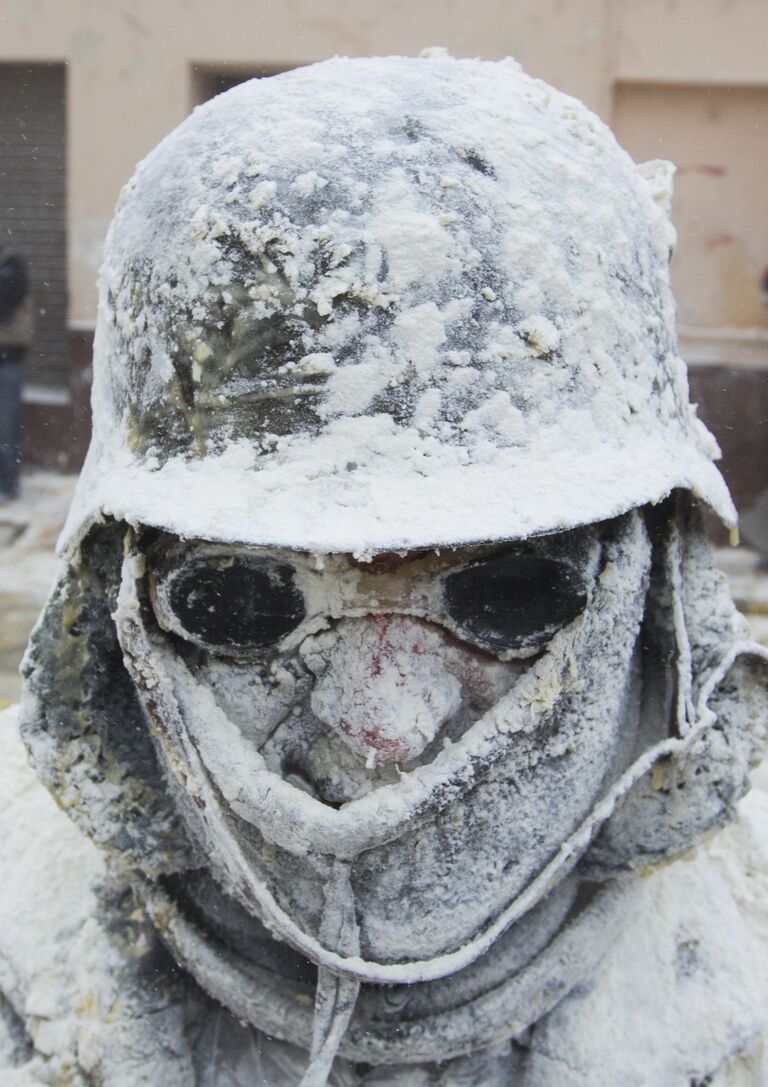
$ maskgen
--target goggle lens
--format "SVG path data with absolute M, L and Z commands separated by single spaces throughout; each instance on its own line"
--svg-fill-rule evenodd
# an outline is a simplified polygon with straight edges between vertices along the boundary
M 493 557 L 451 574 L 445 579 L 444 596 L 447 611 L 452 619 L 468 636 L 468 640 L 497 649 L 528 649 L 544 644 L 559 630 L 570 622 L 584 609 L 587 599 L 586 589 L 578 572 L 567 563 L 533 554 L 519 554 Z
M 225 648 L 234 651 L 246 651 L 274 646 L 301 623 L 305 615 L 303 596 L 295 586 L 292 567 L 267 560 L 207 557 L 187 564 L 170 582 L 168 590 L 168 604 L 181 627 L 198 643 Z

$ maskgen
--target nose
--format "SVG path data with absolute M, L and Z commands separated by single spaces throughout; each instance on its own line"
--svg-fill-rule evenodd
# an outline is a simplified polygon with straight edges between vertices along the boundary
M 368 767 L 383 763 L 406 762 L 418 756 L 433 739 L 441 727 L 459 708 L 461 695 L 460 683 L 445 667 L 446 644 L 441 631 L 414 617 L 385 615 L 342 620 L 336 629 L 334 638 L 325 656 L 326 667 L 311 696 L 311 706 L 315 715 L 342 738 L 354 752 L 365 758 Z

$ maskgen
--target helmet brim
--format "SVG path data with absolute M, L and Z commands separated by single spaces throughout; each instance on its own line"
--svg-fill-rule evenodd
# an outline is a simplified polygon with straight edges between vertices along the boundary
M 401 431 L 396 449 L 386 442 L 386 456 L 372 454 L 367 464 L 351 461 L 342 440 L 331 443 L 323 437 L 292 447 L 289 457 L 258 461 L 251 450 L 236 445 L 217 456 L 196 459 L 176 457 L 157 467 L 150 458 L 109 455 L 104 448 L 91 450 L 60 544 L 65 552 L 76 546 L 94 520 L 107 517 L 161 529 L 180 537 L 206 539 L 255 546 L 277 546 L 312 552 L 365 554 L 531 537 L 608 519 L 645 504 L 659 502 L 677 487 L 689 490 L 711 508 L 728 527 L 736 523 L 736 511 L 720 472 L 708 457 L 674 432 L 651 435 L 629 429 L 623 440 L 554 449 L 494 449 L 492 460 L 467 461 L 466 450 L 457 450 L 455 459 L 431 455 L 429 446 L 413 440 L 413 431 Z M 360 442 L 352 441 L 349 448 L 359 456 Z

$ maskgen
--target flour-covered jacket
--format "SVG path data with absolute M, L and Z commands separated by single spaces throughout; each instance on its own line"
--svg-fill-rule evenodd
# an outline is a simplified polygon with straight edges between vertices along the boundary
M 17 733 L 15 710 L 0 714 L 0 1081 L 3 1087 L 144 1087 L 244 1087 L 297 1084 L 307 1061 L 304 1053 L 240 1024 L 176 967 L 123 883 L 109 872 L 104 856 L 57 807 L 29 768 Z M 768 1084 L 763 1052 L 768 1028 L 768 794 L 755 787 L 740 805 L 740 820 L 693 855 L 636 881 L 626 924 L 590 980 L 570 993 L 525 1036 L 482 1053 L 440 1065 L 412 1065 L 365 1070 L 337 1059 L 330 1082 L 340 1087 L 367 1084 L 413 1087 L 483 1084 L 516 1087 L 680 1087 L 703 1083 L 716 1087 Z

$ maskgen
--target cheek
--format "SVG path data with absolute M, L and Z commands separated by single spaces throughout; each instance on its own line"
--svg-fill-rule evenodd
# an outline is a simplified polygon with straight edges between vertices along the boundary
M 212 659 L 195 669 L 196 679 L 210 690 L 221 708 L 247 739 L 257 746 L 261 745 L 294 708 L 302 703 L 308 695 L 313 679 L 308 676 L 295 674 L 279 661 L 268 667 L 261 668 L 250 663 L 241 664 Z
M 513 687 L 518 679 L 533 663 L 531 659 L 517 661 L 501 662 L 480 650 L 455 641 L 446 649 L 445 668 L 459 681 L 463 703 L 474 712 L 480 714 L 487 712 Z

